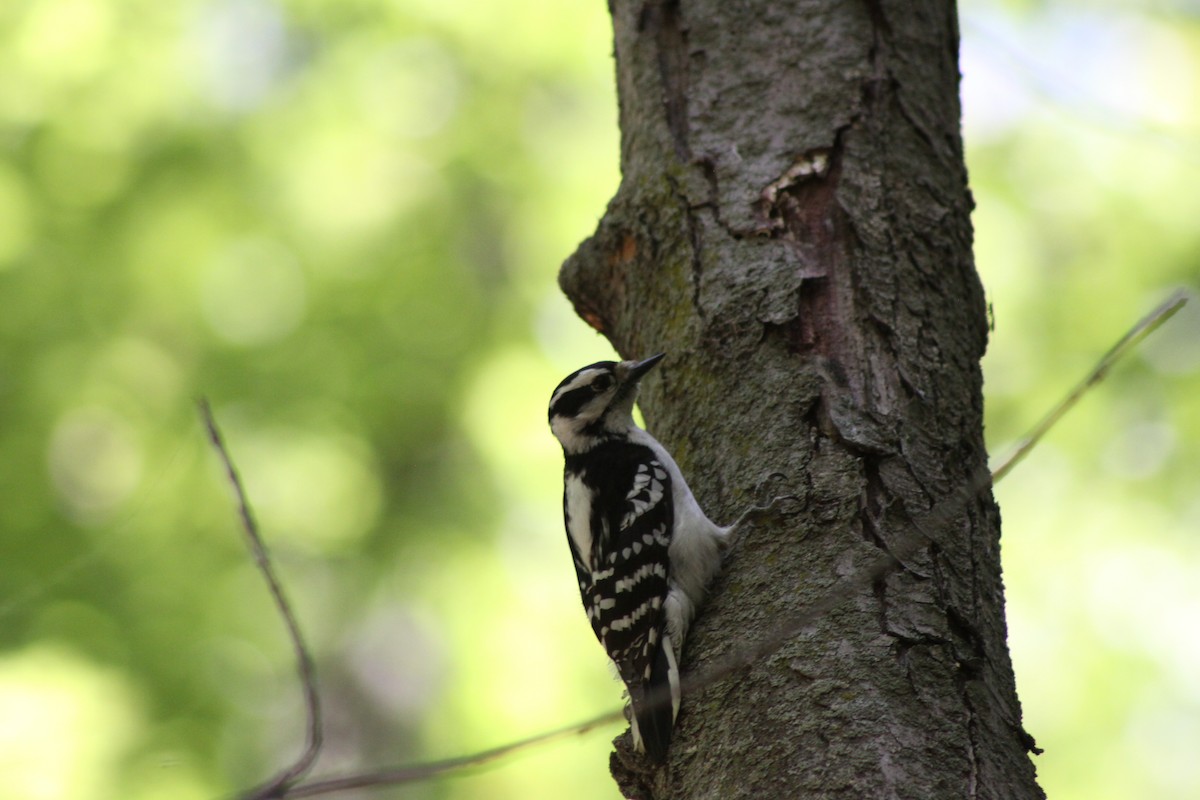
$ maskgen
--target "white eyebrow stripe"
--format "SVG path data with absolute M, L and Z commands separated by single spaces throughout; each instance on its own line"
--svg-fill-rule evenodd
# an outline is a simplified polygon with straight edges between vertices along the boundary
M 608 370 L 597 368 L 590 368 L 583 371 L 567 384 L 561 387 L 556 391 L 551 399 L 551 407 L 561 397 L 570 392 L 588 385 L 599 374 L 608 372 Z

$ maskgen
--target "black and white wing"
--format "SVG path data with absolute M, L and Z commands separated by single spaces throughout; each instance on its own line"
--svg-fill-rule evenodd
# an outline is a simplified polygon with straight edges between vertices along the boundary
M 572 499 L 571 464 L 568 460 L 567 494 L 564 501 L 568 530 L 583 602 L 594 631 L 616 666 L 631 695 L 637 730 L 649 754 L 661 760 L 669 743 L 674 719 L 670 681 L 678 679 L 673 655 L 668 653 L 663 609 L 668 593 L 668 553 L 674 521 L 671 477 L 651 448 L 627 442 L 609 442 L 589 453 L 586 467 L 574 473 L 578 482 Z M 652 691 L 658 701 L 648 708 L 642 700 Z M 583 535 L 583 514 L 587 514 L 589 539 Z

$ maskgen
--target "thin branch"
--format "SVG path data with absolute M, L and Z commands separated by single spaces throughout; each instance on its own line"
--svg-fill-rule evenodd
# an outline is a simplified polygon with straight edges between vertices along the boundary
M 1181 289 L 1129 330 L 1099 361 L 1094 369 L 1021 442 L 1014 452 L 992 473 L 981 467 L 968 483 L 939 502 L 925 516 L 910 521 L 910 530 L 902 532 L 887 553 L 835 583 L 817 600 L 769 636 L 684 677 L 681 688 L 684 695 L 692 695 L 776 652 L 789 640 L 817 622 L 847 598 L 902 568 L 903 561 L 934 540 L 928 532 L 943 526 L 981 491 L 1002 479 L 1112 366 L 1180 309 L 1187 299 Z M 518 752 L 568 736 L 585 734 L 604 725 L 624 719 L 624 711 L 614 711 L 573 726 L 568 726 L 474 754 L 398 768 L 325 779 L 285 787 L 279 779 L 272 785 L 283 794 L 251 794 L 243 800 L 270 797 L 302 798 L 318 796 L 358 788 L 377 788 L 421 781 L 486 765 Z M 250 519 L 239 484 L 211 424 L 214 442 L 220 450 L 239 494 L 244 521 Z M 655 692 L 646 697 L 649 704 L 672 702 L 668 692 Z M 281 593 L 276 598 L 292 630 L 296 629 Z M 298 775 L 295 766 L 285 774 Z M 301 645 L 297 655 L 307 656 Z M 269 563 L 263 574 L 270 576 Z
M 1090 373 L 1079 383 L 1022 439 L 1010 454 L 992 473 L 993 482 L 998 482 L 1035 447 L 1044 436 L 1079 400 L 1086 391 L 1105 377 L 1114 364 L 1180 310 L 1187 301 L 1186 290 L 1180 289 L 1172 293 L 1166 300 L 1129 330 L 1097 363 Z
M 358 788 L 374 788 L 423 781 L 447 774 L 482 766 L 527 749 L 571 736 L 582 735 L 600 727 L 619 721 L 625 721 L 624 710 L 617 710 L 600 715 L 585 722 L 557 729 L 473 754 L 397 768 L 313 781 L 296 786 L 286 794 L 287 798 L 313 797 Z
M 307 718 L 305 749 L 293 763 L 266 782 L 245 794 L 245 800 L 263 800 L 290 796 L 289 791 L 311 768 L 322 748 L 322 727 L 320 702 L 316 682 L 313 660 L 303 638 L 296 618 L 275 571 L 250 509 L 244 488 L 224 443 L 208 402 L 203 398 L 198 401 L 199 412 L 211 443 L 220 458 L 228 480 L 234 491 L 243 530 L 257 567 L 264 579 L 277 609 L 285 625 L 292 647 L 303 692 Z

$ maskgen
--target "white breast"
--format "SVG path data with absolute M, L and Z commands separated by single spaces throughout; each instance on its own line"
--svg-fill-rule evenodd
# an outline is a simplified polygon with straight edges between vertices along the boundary
M 568 475 L 565 479 L 565 487 L 567 530 L 585 566 L 590 570 L 595 569 L 592 563 L 593 539 L 590 525 L 591 511 L 591 495 L 586 488 L 580 475 Z

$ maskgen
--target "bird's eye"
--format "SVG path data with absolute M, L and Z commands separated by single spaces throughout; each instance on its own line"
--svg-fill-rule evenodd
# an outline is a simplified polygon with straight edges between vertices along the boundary
M 591 387 L 594 392 L 598 394 L 608 390 L 613 385 L 613 380 L 611 376 L 607 375 L 601 375 L 592 381 Z

